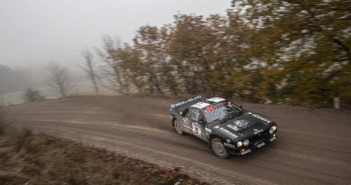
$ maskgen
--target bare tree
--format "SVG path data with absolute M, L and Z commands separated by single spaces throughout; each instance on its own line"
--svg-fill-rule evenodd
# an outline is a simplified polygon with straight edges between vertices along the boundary
M 121 46 L 121 41 L 118 39 L 114 40 L 110 37 L 106 35 L 102 37 L 104 45 L 104 49 L 96 49 L 99 56 L 102 60 L 102 64 L 100 68 L 101 72 L 100 78 L 102 83 L 100 84 L 105 88 L 114 91 L 121 94 L 130 94 L 129 83 L 129 79 L 125 77 L 127 76 L 126 72 L 120 67 L 123 62 L 123 56 L 122 58 L 123 49 Z
M 92 82 L 94 87 L 95 93 L 97 96 L 99 89 L 98 91 L 98 86 L 96 80 L 96 75 L 94 69 L 93 59 L 93 55 L 87 48 L 86 50 L 81 53 L 86 61 L 86 63 L 87 67 L 85 68 L 82 67 L 82 68 L 87 74 L 90 78 L 91 82 Z
M 64 67 L 62 67 L 58 64 L 54 62 L 48 65 L 47 69 L 49 72 L 49 76 L 47 82 L 48 86 L 54 91 L 59 92 L 62 97 L 66 97 L 68 92 L 70 88 L 71 79 L 70 74 L 68 69 Z

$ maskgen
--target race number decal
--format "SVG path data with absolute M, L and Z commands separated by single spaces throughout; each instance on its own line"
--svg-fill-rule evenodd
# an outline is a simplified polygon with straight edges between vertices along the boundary
M 193 129 L 193 133 L 196 135 L 202 136 L 201 135 L 201 128 L 199 124 L 195 122 L 193 122 L 192 125 Z

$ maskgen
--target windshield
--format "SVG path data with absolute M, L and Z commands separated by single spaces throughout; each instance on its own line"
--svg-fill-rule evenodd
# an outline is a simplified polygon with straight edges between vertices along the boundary
M 230 105 L 223 102 L 224 103 L 214 104 L 216 105 L 211 105 L 203 109 L 204 116 L 207 122 L 209 123 L 217 121 L 226 120 L 228 120 L 234 118 L 236 115 L 237 114 L 241 112 L 241 110 L 237 107 L 234 105 Z

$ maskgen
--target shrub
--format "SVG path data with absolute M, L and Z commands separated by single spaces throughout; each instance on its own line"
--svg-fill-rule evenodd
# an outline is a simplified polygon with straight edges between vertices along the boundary
M 24 96 L 25 97 L 23 97 L 25 101 L 30 102 L 32 102 L 44 100 L 44 97 L 40 95 L 40 91 L 32 89 L 33 88 L 29 88 L 25 91 Z

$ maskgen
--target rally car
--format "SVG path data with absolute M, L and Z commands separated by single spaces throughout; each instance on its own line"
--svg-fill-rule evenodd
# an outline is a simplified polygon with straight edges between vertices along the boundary
M 207 142 L 215 155 L 221 158 L 225 158 L 229 157 L 229 154 L 240 155 L 244 155 L 251 152 L 252 150 L 260 148 L 269 143 L 277 139 L 277 126 L 275 122 L 261 114 L 245 110 L 241 107 L 222 98 L 216 97 L 208 99 L 201 95 L 199 95 L 170 105 L 170 117 L 172 121 L 172 127 L 174 127 L 177 133 L 181 135 L 188 133 L 193 135 Z

